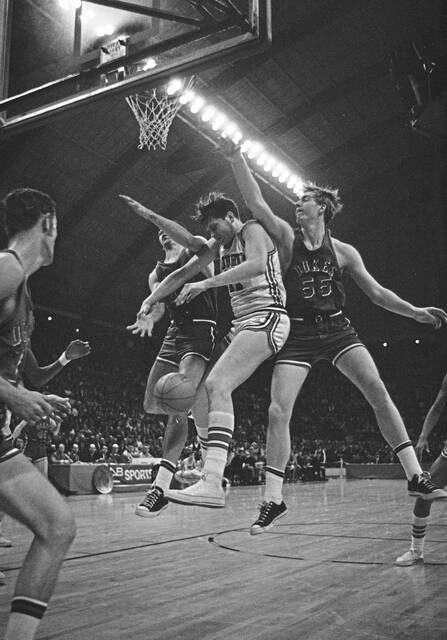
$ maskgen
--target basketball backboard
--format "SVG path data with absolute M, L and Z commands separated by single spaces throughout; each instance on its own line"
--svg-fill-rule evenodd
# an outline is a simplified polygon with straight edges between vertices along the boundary
M 239 59 L 268 47 L 271 39 L 270 0 L 4 0 L 0 12 L 0 133 L 22 129 L 60 112 L 78 107 L 112 93 L 129 94 L 142 87 L 155 86 L 173 75 L 191 75 L 210 65 Z

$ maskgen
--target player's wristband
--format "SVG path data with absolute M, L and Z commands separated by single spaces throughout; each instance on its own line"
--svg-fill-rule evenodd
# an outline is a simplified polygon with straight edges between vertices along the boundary
M 58 360 L 60 364 L 64 367 L 71 361 L 66 357 L 66 355 L 64 351 L 61 356 L 60 356 Z

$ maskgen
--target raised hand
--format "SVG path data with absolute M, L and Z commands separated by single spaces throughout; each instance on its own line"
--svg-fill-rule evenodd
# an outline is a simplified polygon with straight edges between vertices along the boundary
M 141 315 L 143 316 L 138 316 L 134 324 L 130 325 L 126 327 L 127 330 L 132 332 L 132 334 L 137 335 L 142 338 L 146 337 L 151 337 L 153 332 L 154 322 L 151 315 Z
M 153 221 L 150 214 L 150 210 L 143 206 L 142 204 L 126 195 L 120 194 L 118 197 L 124 202 L 125 202 L 132 211 L 144 219 L 149 221 Z
M 434 307 L 426 307 L 424 308 L 417 308 L 415 318 L 418 322 L 425 323 L 432 325 L 435 329 L 439 329 L 443 324 L 447 324 L 447 313 L 442 309 Z
M 72 341 L 65 350 L 65 355 L 68 360 L 73 360 L 81 358 L 86 356 L 90 354 L 91 350 L 89 342 L 77 339 Z

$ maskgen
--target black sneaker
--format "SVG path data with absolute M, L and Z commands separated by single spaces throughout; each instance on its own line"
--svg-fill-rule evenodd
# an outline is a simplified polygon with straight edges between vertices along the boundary
M 433 484 L 430 474 L 427 472 L 423 472 L 419 475 L 415 474 L 410 482 L 408 482 L 408 492 L 410 496 L 419 497 L 427 501 L 431 501 L 441 499 L 447 499 L 447 493 L 442 489 Z
M 136 515 L 143 517 L 151 517 L 158 516 L 162 511 L 166 509 L 169 503 L 165 497 L 162 489 L 156 486 L 149 490 L 141 503 L 136 507 L 135 511 Z
M 286 514 L 288 510 L 284 502 L 278 504 L 272 501 L 268 502 L 264 501 L 260 506 L 260 515 L 250 528 L 250 535 L 257 535 L 263 533 L 273 527 L 275 522 Z

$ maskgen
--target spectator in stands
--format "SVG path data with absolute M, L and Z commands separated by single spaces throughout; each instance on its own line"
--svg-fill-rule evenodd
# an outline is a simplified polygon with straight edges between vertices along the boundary
M 51 464 L 71 464 L 71 460 L 69 456 L 65 451 L 65 446 L 62 442 L 57 447 L 56 451 L 52 452 L 49 460 Z

